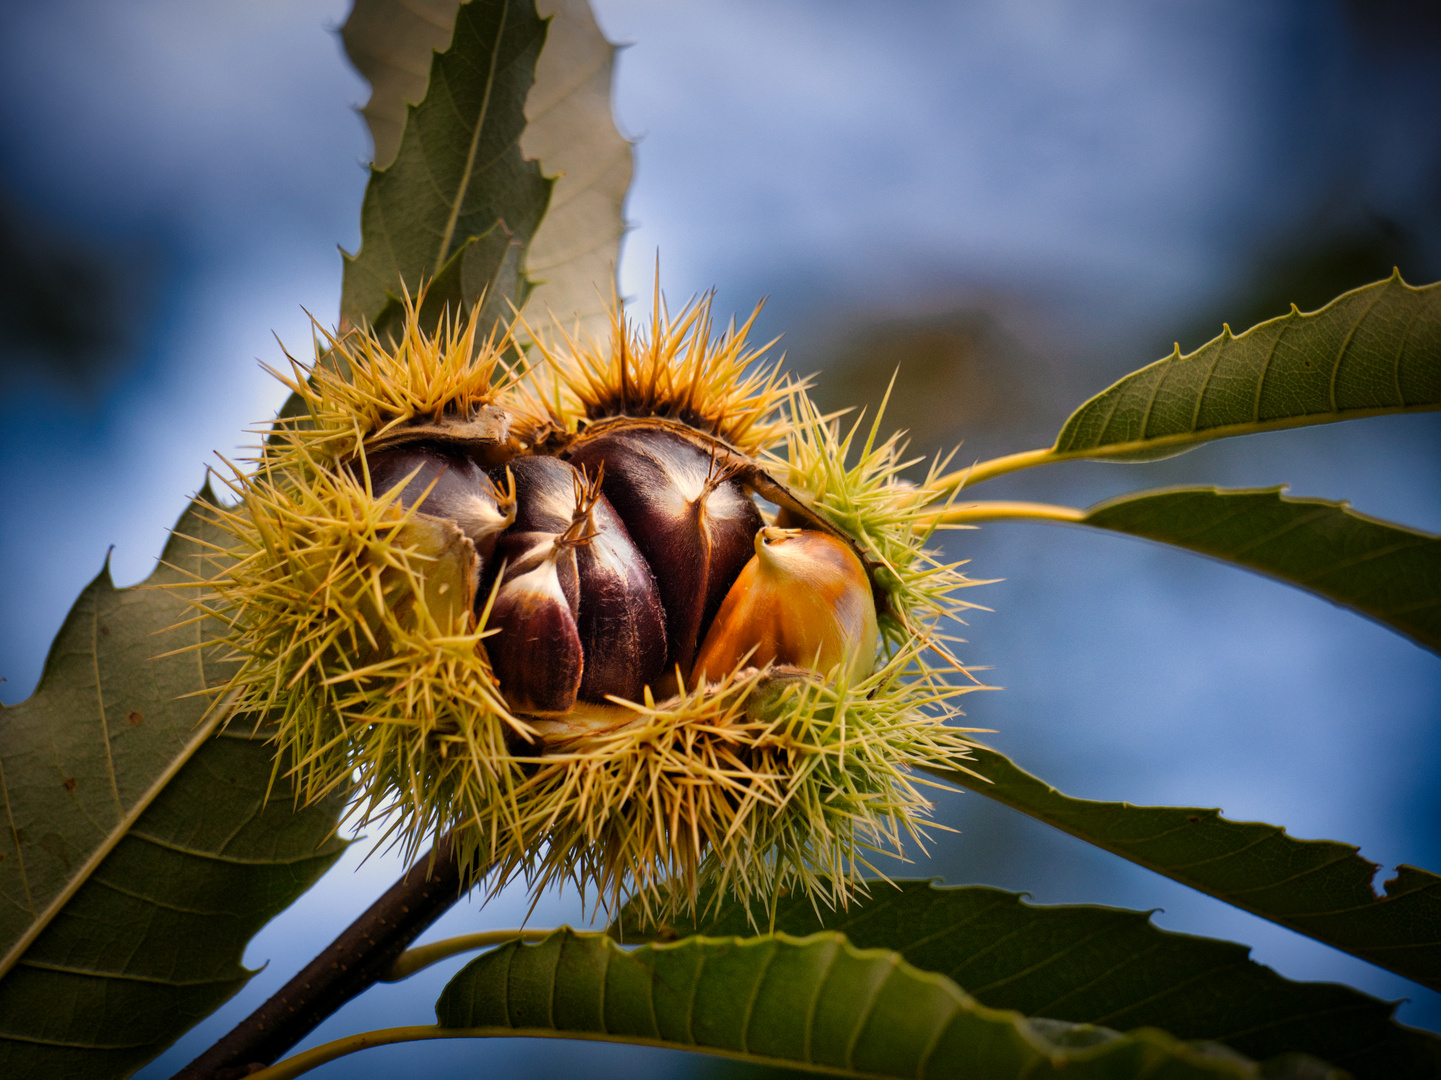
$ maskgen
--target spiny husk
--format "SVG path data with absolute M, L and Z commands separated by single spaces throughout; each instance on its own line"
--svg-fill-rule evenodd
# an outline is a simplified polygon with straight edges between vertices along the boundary
M 311 802 L 358 779 L 365 814 L 399 811 L 408 848 L 414 849 L 424 835 L 457 820 L 490 820 L 500 829 L 516 818 L 512 793 L 521 776 L 506 747 L 507 738 L 531 736 L 526 724 L 509 713 L 479 644 L 486 631 L 472 615 L 474 555 L 469 541 L 451 523 L 400 508 L 394 499 L 375 498 L 347 472 L 327 470 L 312 458 L 306 470 L 285 471 L 271 465 L 227 481 L 240 502 L 211 512 L 235 540 L 231 565 L 209 583 L 232 627 L 227 640 L 245 660 L 229 687 L 241 691 L 236 714 L 256 718 L 292 762 L 300 793 Z
M 468 320 L 444 318 L 434 338 L 421 328 L 416 314 L 424 294 L 413 301 L 407 294 L 403 299 L 407 317 L 398 342 L 382 341 L 375 333 L 352 330 L 336 337 L 317 325 L 314 364 L 305 364 L 288 355 L 290 374 L 267 366 L 268 370 L 302 400 L 306 413 L 294 418 L 277 420 L 269 434 L 270 451 L 291 441 L 302 428 L 305 453 L 343 463 L 354 459 L 364 449 L 429 438 L 470 448 L 477 444 L 504 444 L 509 436 L 508 418 L 491 404 L 514 382 L 504 357 L 514 347 L 509 333 L 498 327 L 482 340 L 477 322 L 482 305 L 475 305 Z
M 610 904 L 629 891 L 652 917 L 662 919 L 694 905 L 703 886 L 768 903 L 783 888 L 802 888 L 821 903 L 843 906 L 863 885 L 872 851 L 902 857 L 907 840 L 921 845 L 930 805 L 926 783 L 914 780 L 911 766 L 943 762 L 955 766 L 969 756 L 969 729 L 955 726 L 957 697 L 984 687 L 950 655 L 944 624 L 970 605 L 954 598 L 955 590 L 978 583 L 929 549 L 928 498 L 899 476 L 910 465 L 900 434 L 878 442 L 879 414 L 861 444 L 859 421 L 848 430 L 819 412 L 800 387 L 787 393 L 785 455 L 769 454 L 762 462 L 813 501 L 813 508 L 857 540 L 878 568 L 875 577 L 890 594 L 885 656 L 873 675 L 848 685 L 841 676 L 745 669 L 716 685 L 695 686 L 666 701 L 627 704 L 634 719 L 561 726 L 575 735 L 548 738 L 546 755 L 523 789 L 522 803 L 535 809 L 546 844 L 540 859 L 506 865 L 506 873 L 524 873 L 536 890 L 565 878 Z
M 785 451 L 765 454 L 761 461 L 807 500 L 809 508 L 857 542 L 870 566 L 874 584 L 887 594 L 878 606 L 881 634 L 894 648 L 917 636 L 926 637 L 955 671 L 967 670 L 951 657 L 945 642 L 954 640 L 942 630 L 947 621 L 960 622 L 962 611 L 983 607 L 957 599 L 956 590 L 990 582 L 968 578 L 962 570 L 964 562 L 946 563 L 928 545 L 936 530 L 934 497 L 926 490 L 931 479 L 943 472 L 949 458 L 936 458 L 929 467 L 927 480 L 918 485 L 903 479 L 903 472 L 921 460 L 906 457 L 907 445 L 902 431 L 878 438 L 886 403 L 883 399 L 868 428 L 862 415 L 845 428 L 840 417 L 823 414 L 801 387 L 788 399 Z
M 798 669 L 741 669 L 718 684 L 693 687 L 666 701 L 629 704 L 633 719 L 612 728 L 555 741 L 518 795 L 547 843 L 540 857 L 504 865 L 504 873 L 524 872 L 535 890 L 568 879 L 584 894 L 592 884 L 608 908 L 631 894 L 652 919 L 664 920 L 692 909 L 706 887 L 766 906 L 785 889 L 801 889 L 828 906 L 842 906 L 864 888 L 871 852 L 903 857 L 908 840 L 923 848 L 930 801 L 910 772 L 912 766 L 967 757 L 967 730 L 945 723 L 957 713 L 952 701 L 974 686 L 953 686 L 932 677 L 920 658 L 923 642 L 899 651 L 872 676 L 849 684 L 838 671 L 826 680 Z
M 565 426 L 570 446 L 585 438 L 584 417 L 616 404 L 694 423 L 736 447 L 764 447 L 786 430 L 788 446 L 763 461 L 861 546 L 886 597 L 881 659 L 868 677 L 744 668 L 711 685 L 684 685 L 667 699 L 585 705 L 563 716 L 522 716 L 507 704 L 486 657 L 488 598 L 474 611 L 474 546 L 452 523 L 400 505 L 395 492 L 372 491 L 359 461 L 397 431 L 432 440 L 490 408 L 504 421 L 535 406 L 536 381 L 518 387 L 502 359 L 506 338 L 477 342 L 474 323 L 446 327 L 432 340 L 410 321 L 393 351 L 370 335 L 322 336 L 313 366 L 293 362 L 289 384 L 306 403 L 307 415 L 276 426 L 250 470 L 234 469 L 227 482 L 240 501 L 214 513 L 233 538 L 228 566 L 207 584 L 231 629 L 226 640 L 242 656 L 239 714 L 258 720 L 290 756 L 303 798 L 314 799 L 358 780 L 352 813 L 412 854 L 439 830 L 453 830 L 474 870 L 496 865 L 495 888 L 519 875 L 537 890 L 564 880 L 612 905 L 631 892 L 659 918 L 692 905 L 707 886 L 766 903 L 782 888 L 801 887 L 826 904 L 842 904 L 863 886 L 873 850 L 900 856 L 908 843 L 920 843 L 930 804 L 912 766 L 963 760 L 969 729 L 954 726 L 955 699 L 980 684 L 956 680 L 941 625 L 965 607 L 950 594 L 973 581 L 926 549 L 925 496 L 900 480 L 903 444 L 871 435 L 860 445 L 772 370 L 747 380 L 744 327 L 710 343 L 708 300 L 672 319 L 661 309 L 645 342 L 615 312 L 616 360 L 598 352 L 549 353 L 558 375 L 548 422 Z M 497 453 L 517 450 L 514 440 L 483 443 Z
M 547 341 L 532 335 L 543 361 L 525 385 L 530 428 L 542 440 L 547 427 L 563 435 L 575 433 L 584 423 L 617 416 L 670 418 L 719 438 L 744 453 L 753 454 L 776 443 L 782 431 L 778 409 L 798 384 L 780 370 L 780 361 L 766 362 L 764 354 L 776 341 L 752 349 L 746 339 L 761 309 L 760 304 L 740 328 L 732 320 L 722 334 L 712 337 L 711 295 L 691 300 L 672 316 L 657 281 L 649 328 L 628 321 L 623 302 L 616 300 L 610 310 L 610 336 L 604 343 L 559 331 L 559 340 Z

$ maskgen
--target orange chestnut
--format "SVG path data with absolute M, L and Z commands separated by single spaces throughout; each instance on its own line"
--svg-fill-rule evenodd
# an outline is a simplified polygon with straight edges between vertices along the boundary
M 847 544 L 825 533 L 813 530 L 764 527 L 755 535 L 754 554 L 724 598 L 691 670 L 695 680 L 719 681 L 742 664 L 761 666 L 772 663 L 803 667 L 827 675 L 838 669 L 852 681 L 867 676 L 874 667 L 878 630 L 870 583 L 862 562 Z

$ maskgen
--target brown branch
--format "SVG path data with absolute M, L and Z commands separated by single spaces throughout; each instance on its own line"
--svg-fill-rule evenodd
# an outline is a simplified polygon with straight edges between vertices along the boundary
M 476 879 L 463 872 L 448 834 L 414 864 L 375 903 L 281 989 L 231 1031 L 174 1076 L 171 1080 L 237 1080 L 274 1062 L 342 1006 L 380 980 L 415 939 L 468 891 L 463 883 Z

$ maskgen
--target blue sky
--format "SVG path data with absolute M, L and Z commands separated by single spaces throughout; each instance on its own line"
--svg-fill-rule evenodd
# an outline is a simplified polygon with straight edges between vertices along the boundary
M 1199 322 L 1217 330 L 1268 253 L 1325 230 L 1368 229 L 1379 216 L 1405 227 L 1420 272 L 1441 268 L 1441 132 L 1435 38 L 1321 3 L 815 3 L 599 1 L 603 29 L 621 43 L 615 101 L 622 129 L 638 140 L 621 285 L 645 304 L 657 250 L 672 299 L 716 286 L 723 312 L 772 297 L 764 325 L 811 367 L 824 365 L 826 331 L 852 320 L 983 309 L 1078 396 L 1042 409 L 1057 424 L 1082 395 L 1155 358 Z M 26 697 L 68 605 L 106 558 L 121 585 L 143 578 L 213 452 L 232 454 L 284 396 L 255 363 L 309 350 L 307 310 L 327 324 L 337 316 L 341 247 L 355 249 L 369 138 L 353 110 L 367 95 L 334 35 L 348 2 L 66 2 L 0 6 L 0 84 L 13 106 L 0 121 L 0 184 L 32 220 L 144 258 L 135 273 L 131 342 L 109 374 L 80 387 L 10 363 L 0 398 L 0 700 Z M 1296 835 L 1350 840 L 1377 861 L 1441 867 L 1437 658 L 1374 625 L 1275 583 L 1137 542 L 1039 526 L 999 525 L 952 543 L 987 578 L 967 658 L 992 666 L 1002 693 L 971 698 L 974 722 L 999 729 L 997 745 L 1075 795 L 1225 807 L 1232 816 L 1285 823 Z M 1441 531 L 1441 426 L 1412 416 L 1240 440 L 1153 469 L 1075 464 L 996 491 L 1080 503 L 1151 483 L 1295 484 L 1299 494 L 1353 499 L 1361 510 Z M 1164 906 L 1164 926 L 1243 939 L 1287 975 L 1348 980 L 1386 996 L 1411 995 L 1410 1020 L 1441 1028 L 1439 997 L 957 795 L 942 815 L 965 831 L 942 842 L 929 872 L 1032 890 L 1038 899 Z M 224 1015 L 238 1015 L 312 951 L 340 911 L 377 893 L 396 867 L 377 857 L 355 878 L 337 876 L 261 935 L 249 959 L 274 962 Z M 505 897 L 481 916 L 471 906 L 448 917 L 451 927 L 519 916 Z M 347 1022 L 414 1001 L 389 989 Z M 1016 838 L 1031 856 L 1001 860 L 986 834 Z M 573 901 L 557 899 L 536 918 L 575 918 Z M 512 1046 L 516 1067 L 541 1069 L 539 1052 Z M 462 1050 L 431 1048 L 435 1062 L 462 1062 Z

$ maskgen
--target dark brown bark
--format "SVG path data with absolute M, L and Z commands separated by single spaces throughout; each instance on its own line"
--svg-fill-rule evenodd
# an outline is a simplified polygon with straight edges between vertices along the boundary
M 463 882 L 475 880 L 464 873 L 447 835 L 405 872 L 375 903 L 270 999 L 171 1079 L 176 1080 L 237 1080 L 277 1060 L 329 1016 L 383 977 L 411 943 L 467 891 Z

